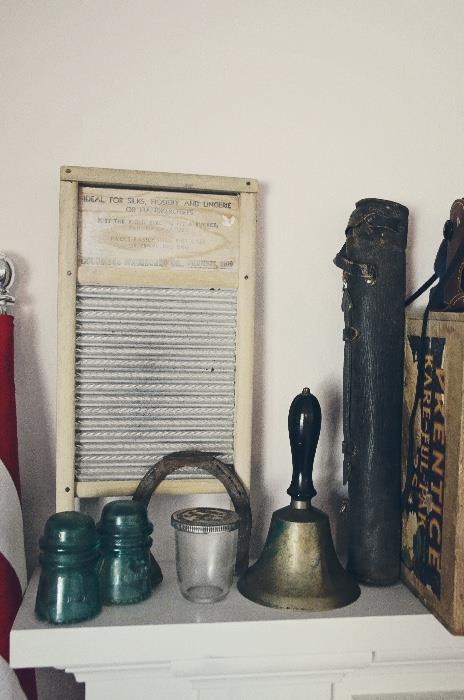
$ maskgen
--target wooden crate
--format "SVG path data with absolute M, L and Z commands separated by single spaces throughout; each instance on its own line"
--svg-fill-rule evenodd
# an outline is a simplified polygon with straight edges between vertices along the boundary
M 403 507 L 402 552 L 402 578 L 408 586 L 443 624 L 454 634 L 464 634 L 464 419 L 463 398 L 464 376 L 464 314 L 445 312 L 431 312 L 427 328 L 424 384 L 416 415 L 413 468 L 409 471 L 412 488 L 409 500 Z M 403 413 L 403 452 L 402 456 L 403 488 L 407 477 L 408 449 L 409 440 L 408 427 L 416 390 L 417 365 L 423 315 L 411 314 L 406 318 L 404 400 Z
M 61 168 L 59 279 L 58 298 L 57 451 L 56 510 L 74 509 L 74 497 L 120 496 L 132 494 L 145 471 L 166 453 L 193 449 L 216 452 L 221 459 L 232 464 L 247 486 L 250 479 L 255 275 L 254 268 L 257 181 L 248 179 L 87 168 L 70 166 Z M 185 470 L 161 485 L 159 491 L 179 494 L 223 491 L 217 480 Z

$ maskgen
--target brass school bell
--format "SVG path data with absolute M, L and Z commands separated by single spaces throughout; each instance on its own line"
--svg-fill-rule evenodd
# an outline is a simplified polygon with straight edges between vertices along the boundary
M 334 548 L 328 515 L 311 505 L 311 500 L 316 494 L 312 479 L 313 463 L 321 427 L 321 409 L 317 399 L 306 387 L 293 401 L 289 409 L 288 424 L 293 466 L 293 479 L 287 492 L 291 497 L 290 505 L 274 512 L 265 544 L 260 557 L 238 581 L 238 590 L 247 598 L 257 603 L 271 607 L 296 610 L 321 611 L 345 606 L 356 600 L 361 593 L 357 584 L 341 565 Z

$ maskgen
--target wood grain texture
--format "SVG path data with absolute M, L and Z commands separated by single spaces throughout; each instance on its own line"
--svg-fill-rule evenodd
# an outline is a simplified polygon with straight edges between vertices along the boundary
M 133 496 L 140 481 L 128 481 L 81 481 L 75 483 L 76 495 L 81 498 L 98 497 L 110 497 Z M 212 478 L 206 478 L 204 479 L 177 479 L 164 481 L 157 489 L 157 493 L 161 494 L 176 495 L 187 495 L 203 493 L 225 493 L 225 489 L 220 482 Z
M 402 578 L 423 603 L 455 634 L 464 634 L 464 441 L 463 426 L 464 406 L 463 402 L 464 362 L 464 315 L 456 313 L 431 312 L 427 329 L 427 337 L 444 341 L 440 371 L 445 390 L 442 394 L 438 394 L 439 387 L 432 388 L 430 414 L 422 414 L 423 405 L 428 410 L 428 398 L 423 392 L 416 416 L 415 444 L 417 459 L 414 475 L 421 485 L 418 514 L 424 502 L 423 514 L 416 517 L 415 513 L 403 513 L 402 549 L 403 553 Z M 402 457 L 403 486 L 406 478 L 409 440 L 409 421 L 416 391 L 417 367 L 412 348 L 421 334 L 422 317 L 410 314 L 406 321 Z M 431 571 L 436 568 L 439 573 L 440 590 L 435 592 L 425 576 L 412 568 L 408 557 L 414 558 L 413 545 L 423 518 L 428 534 L 428 560 Z M 437 462 L 439 443 L 443 443 L 444 461 Z M 438 409 L 442 401 L 444 406 L 444 422 Z M 439 478 L 431 475 L 434 470 L 436 475 L 443 470 Z M 432 371 L 426 359 L 427 373 Z M 427 420 L 430 420 L 430 429 L 426 430 Z
M 146 187 L 162 190 L 179 190 L 218 193 L 223 193 L 257 192 L 258 184 L 256 180 L 251 178 L 241 178 L 188 174 L 161 173 L 145 171 L 101 168 L 90 168 L 74 166 L 61 166 L 61 180 L 76 182 L 87 185 L 129 186 Z
M 56 461 L 56 511 L 74 510 L 74 437 L 75 423 L 74 406 L 75 384 L 75 325 L 76 313 L 75 306 L 77 259 L 77 221 L 78 187 L 77 182 L 62 182 L 60 193 L 60 226 L 59 249 L 58 294 L 58 353 L 59 359 L 57 371 L 57 438 Z
M 236 360 L 236 386 L 234 439 L 235 469 L 246 486 L 250 488 L 251 466 L 252 413 L 253 385 L 254 329 L 255 267 L 256 196 L 248 194 L 241 194 L 240 241 L 240 262 L 237 317 Z
M 195 272 L 191 271 L 121 268 L 110 266 L 98 266 L 82 265 L 77 268 L 78 284 L 118 285 L 160 287 L 205 288 L 213 287 L 222 288 L 238 288 L 239 274 L 217 271 L 201 271 Z
M 235 408 L 234 419 L 234 462 L 237 472 L 248 488 L 250 481 L 251 457 L 251 425 L 253 370 L 254 303 L 255 274 L 254 261 L 257 181 L 252 179 L 173 174 L 64 166 L 61 170 L 62 187 L 60 221 L 59 345 L 57 447 L 57 509 L 70 509 L 74 508 L 74 495 L 86 497 L 132 495 L 137 482 L 127 481 L 76 481 L 74 474 L 75 440 L 75 402 L 76 280 L 79 284 L 193 288 L 238 288 L 238 306 L 235 347 L 236 351 Z M 239 233 L 238 269 L 224 270 L 163 269 L 78 263 L 79 193 L 81 186 L 151 190 L 228 195 L 239 195 Z M 161 492 L 182 494 L 197 493 L 213 493 L 223 490 L 213 479 L 185 479 L 168 481 L 162 485 Z

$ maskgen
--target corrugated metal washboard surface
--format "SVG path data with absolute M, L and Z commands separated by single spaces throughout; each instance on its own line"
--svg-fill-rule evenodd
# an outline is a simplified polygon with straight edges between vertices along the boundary
M 76 350 L 76 476 L 78 480 L 139 480 L 151 465 L 165 454 L 179 450 L 197 449 L 217 452 L 219 457 L 229 463 L 233 463 L 235 349 L 237 292 L 233 289 L 194 289 L 77 285 Z M 177 472 L 178 478 L 189 475 L 188 469 Z

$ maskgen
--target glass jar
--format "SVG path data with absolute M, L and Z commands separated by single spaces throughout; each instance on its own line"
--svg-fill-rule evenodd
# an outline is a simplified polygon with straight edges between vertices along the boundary
M 211 603 L 223 599 L 229 592 L 233 579 L 237 548 L 239 517 L 234 511 L 217 508 L 196 507 L 177 511 L 171 516 L 171 524 L 175 530 L 176 544 L 176 563 L 179 586 L 182 594 L 188 600 L 198 603 Z
M 67 624 L 82 621 L 93 617 L 101 611 L 101 600 L 96 566 L 99 555 L 99 541 L 94 521 L 91 517 L 79 512 L 69 511 L 54 514 L 47 521 L 43 535 L 40 539 L 40 557 L 41 571 L 36 599 L 35 612 L 40 619 L 56 624 Z
M 151 534 L 154 526 L 148 519 L 146 510 L 142 503 L 129 500 L 115 500 L 105 505 L 97 527 L 101 540 L 101 558 L 98 565 L 102 602 L 107 605 L 130 604 L 144 600 L 150 596 L 153 589 L 150 566 L 150 547 L 152 543 Z

